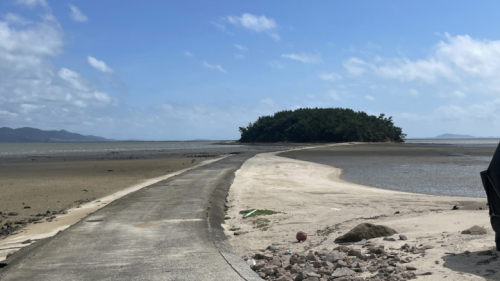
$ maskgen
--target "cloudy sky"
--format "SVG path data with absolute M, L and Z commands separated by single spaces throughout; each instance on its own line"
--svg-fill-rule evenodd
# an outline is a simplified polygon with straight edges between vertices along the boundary
M 316 1 L 121 1 L 7 0 L 0 2 L 0 127 L 33 127 L 49 130 L 63 130 L 118 139 L 169 140 L 200 139 L 239 139 L 238 127 L 277 111 L 302 107 L 344 107 L 377 115 L 381 113 L 391 116 L 409 137 L 426 137 L 449 133 L 489 136 L 500 136 L 500 34 L 498 13 L 500 5 L 499 1 L 482 1 L 478 4 L 467 1 Z

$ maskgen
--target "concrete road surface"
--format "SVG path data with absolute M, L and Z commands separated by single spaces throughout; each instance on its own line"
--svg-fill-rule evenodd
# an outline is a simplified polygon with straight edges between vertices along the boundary
M 0 274 L 0 280 L 52 280 L 177 280 L 261 280 L 238 255 L 233 252 L 220 226 L 223 219 L 225 198 L 235 172 L 245 160 L 257 153 L 248 152 L 229 157 L 214 163 L 197 168 L 180 175 L 139 190 L 111 203 L 73 226 L 53 237 L 37 243 L 15 254 Z

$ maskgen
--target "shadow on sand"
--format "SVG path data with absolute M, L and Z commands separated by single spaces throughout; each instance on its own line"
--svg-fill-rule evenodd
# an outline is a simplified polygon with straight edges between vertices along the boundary
M 499 252 L 495 250 L 487 250 L 485 251 L 480 251 L 472 252 L 466 251 L 461 253 L 449 254 L 443 256 L 444 263 L 443 266 L 452 270 L 459 272 L 467 273 L 490 280 L 500 280 L 500 261 Z

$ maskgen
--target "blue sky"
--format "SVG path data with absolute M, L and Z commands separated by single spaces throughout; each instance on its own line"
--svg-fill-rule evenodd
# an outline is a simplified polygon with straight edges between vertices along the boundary
M 304 107 L 340 107 L 391 116 L 409 137 L 426 137 L 449 133 L 489 136 L 500 136 L 500 32 L 498 14 L 500 2 L 483 0 L 480 4 L 462 1 L 326 1 L 319 2 L 261 1 L 87 1 L 8 0 L 0 2 L 0 126 L 58 129 L 119 139 L 170 140 L 197 139 L 239 139 L 238 128 L 276 111 Z

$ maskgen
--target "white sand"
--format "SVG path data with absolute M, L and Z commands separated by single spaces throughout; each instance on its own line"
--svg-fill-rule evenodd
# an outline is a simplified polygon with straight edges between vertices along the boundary
M 409 264 L 417 268 L 416 273 L 433 272 L 431 276 L 419 276 L 418 280 L 484 280 L 483 274 L 488 274 L 487 269 L 498 270 L 499 262 L 495 261 L 487 265 L 476 265 L 477 261 L 486 259 L 491 256 L 477 256 L 477 251 L 494 249 L 494 233 L 491 228 L 485 199 L 473 198 L 435 196 L 400 192 L 359 185 L 340 180 L 341 170 L 330 166 L 276 156 L 277 153 L 264 153 L 249 159 L 237 172 L 228 197 L 230 207 L 228 212 L 229 220 L 223 225 L 229 240 L 236 252 L 245 257 L 265 248 L 273 243 L 280 243 L 282 247 L 297 252 L 308 250 L 332 249 L 337 246 L 333 241 L 337 237 L 345 233 L 358 224 L 366 222 L 388 226 L 407 236 L 409 241 L 384 241 L 380 238 L 371 240 L 387 248 L 399 249 L 405 242 L 415 247 L 421 244 L 434 246 L 427 253 L 425 257 L 419 258 Z M 257 230 L 252 223 L 256 218 L 243 219 L 238 212 L 247 209 L 267 209 L 277 211 L 282 213 L 260 217 L 270 219 L 268 231 Z M 488 229 L 488 234 L 479 236 L 459 234 L 474 225 L 482 226 Z M 339 233 L 335 232 L 326 237 L 316 235 L 316 231 L 340 223 Z M 460 206 L 479 202 L 486 210 L 451 210 L 454 205 Z M 295 243 L 295 235 L 300 229 L 309 235 L 306 243 Z M 238 228 L 249 233 L 234 237 L 232 227 Z M 488 277 L 499 281 L 500 272 Z M 472 252 L 469 257 L 460 254 L 467 250 Z M 366 219 L 374 216 L 383 216 L 375 219 Z M 444 253 L 457 253 L 453 257 Z
M 34 241 L 50 237 L 78 222 L 89 214 L 93 213 L 106 205 L 126 195 L 158 182 L 183 173 L 192 169 L 212 163 L 228 157 L 227 155 L 219 158 L 204 161 L 199 164 L 192 167 L 167 174 L 162 176 L 140 181 L 132 186 L 126 187 L 122 190 L 105 197 L 99 198 L 93 201 L 81 205 L 80 208 L 73 208 L 67 211 L 67 214 L 57 215 L 55 219 L 51 222 L 45 222 L 45 217 L 43 223 L 31 224 L 21 230 L 18 234 L 12 235 L 0 241 L 0 261 L 4 260 L 8 254 L 16 251 L 30 244 L 22 244 L 22 242 L 30 239 Z

